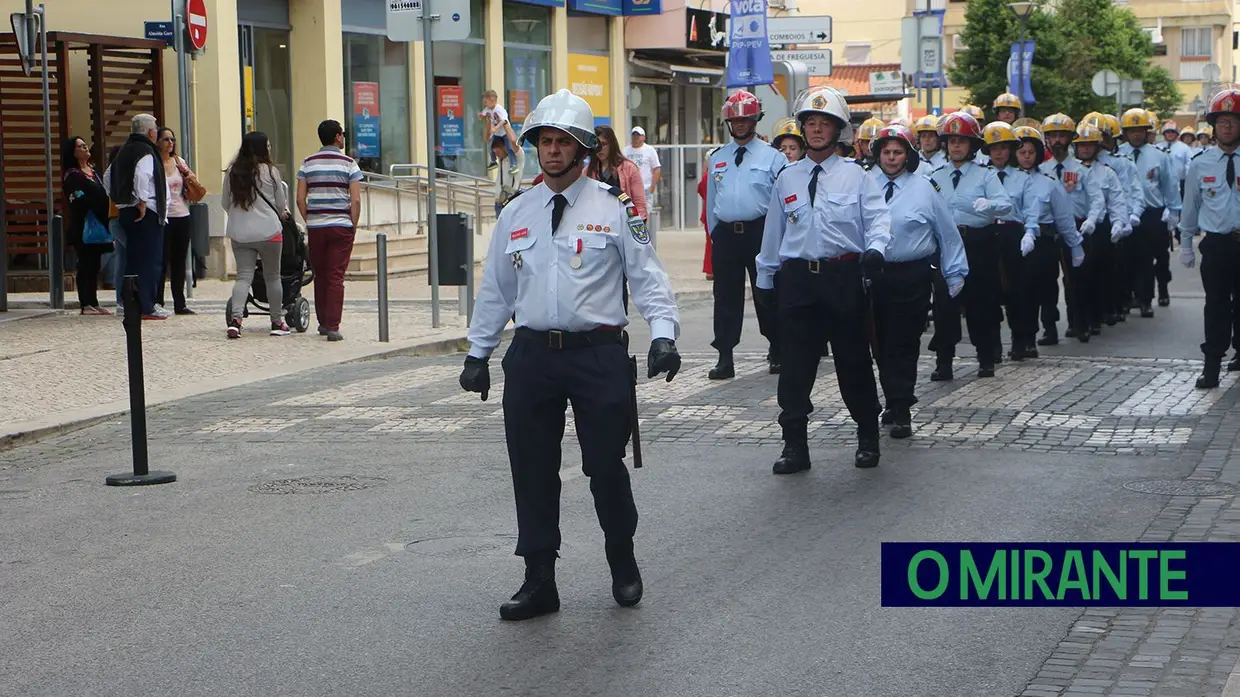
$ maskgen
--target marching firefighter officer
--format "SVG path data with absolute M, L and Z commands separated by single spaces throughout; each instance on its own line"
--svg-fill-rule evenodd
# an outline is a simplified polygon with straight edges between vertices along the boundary
M 1107 289 L 1108 308 L 1103 320 L 1109 325 L 1126 321 L 1132 300 L 1131 275 L 1129 271 L 1132 237 L 1130 232 L 1138 226 L 1145 207 L 1144 188 L 1131 157 L 1117 153 L 1116 138 L 1120 133 L 1119 121 L 1114 115 L 1096 113 L 1086 117 L 1085 122 L 1095 125 L 1102 134 L 1102 148 L 1097 157 L 1098 161 L 1116 171 L 1128 210 L 1129 221 L 1127 233 L 1117 238 L 1113 233 L 1114 244 L 1112 250 L 1111 281 Z
M 728 379 L 735 377 L 733 351 L 740 341 L 744 314 L 746 274 L 752 287 L 756 287 L 755 259 L 761 249 L 765 219 L 775 177 L 788 160 L 782 153 L 756 137 L 757 124 L 764 116 L 758 97 L 742 89 L 727 98 L 721 110 L 722 119 L 728 128 L 733 140 L 712 153 L 709 159 L 706 202 L 708 227 L 711 232 L 714 308 L 714 338 L 712 345 L 719 353 L 717 365 L 708 372 L 711 380 Z M 769 344 L 768 362 L 771 374 L 779 373 L 781 353 L 774 308 L 755 306 L 760 332 Z
M 1037 357 L 1036 341 L 1037 327 L 1036 306 L 1033 301 L 1031 279 L 1025 257 L 1032 252 L 1039 230 L 1039 210 L 1033 195 L 1031 177 L 1017 166 L 1015 152 L 1020 143 L 1009 123 L 995 120 L 983 129 L 984 148 L 998 179 L 1012 202 L 1012 211 L 997 218 L 1000 286 L 1011 334 L 1011 358 L 1016 361 Z
M 638 518 L 624 457 L 634 421 L 634 369 L 627 354 L 622 283 L 627 278 L 635 306 L 649 323 L 653 339 L 648 356 L 648 378 L 664 373 L 670 382 L 682 364 L 674 342 L 679 330 L 679 318 L 668 277 L 654 251 L 644 222 L 621 189 L 581 176 L 581 162 L 597 148 L 593 116 L 586 102 L 564 89 L 541 100 L 526 122 L 519 140 L 535 147 L 544 181 L 508 203 L 496 222 L 469 332 L 471 346 L 459 381 L 465 390 L 487 396 L 490 386 L 488 360 L 510 318 L 518 327 L 502 361 L 506 381 L 503 399 L 504 425 L 514 485 L 519 536 L 515 553 L 526 562 L 525 582 L 499 612 L 504 620 L 522 620 L 559 610 L 553 567 L 561 541 L 559 526 L 560 458 L 567 403 L 572 405 L 582 459 L 605 540 L 614 600 L 624 607 L 636 605 L 642 597 L 642 582 L 632 546 Z
M 872 142 L 877 136 L 878 132 L 886 124 L 880 119 L 872 117 L 862 122 L 856 133 L 856 161 L 863 166 L 873 164 L 876 156 L 872 149 Z
M 776 180 L 766 218 L 766 229 L 758 264 L 759 303 L 779 307 L 779 326 L 783 336 L 783 367 L 777 387 L 784 447 L 772 470 L 779 475 L 810 469 L 807 439 L 808 417 L 813 408 L 810 398 L 824 342 L 829 339 L 842 398 L 858 428 L 857 467 L 875 467 L 879 461 L 879 410 L 868 335 L 868 302 L 864 282 L 881 274 L 890 237 L 888 208 L 880 188 L 866 170 L 836 156 L 837 141 L 848 125 L 851 116 L 843 95 L 830 87 L 813 87 L 799 98 L 795 114 L 809 149 L 807 157 L 784 168 Z M 779 275 L 778 297 L 773 293 L 776 271 Z
M 941 146 L 938 135 L 938 117 L 929 114 L 919 118 L 915 123 L 913 129 L 915 133 L 921 161 L 928 166 L 927 171 L 932 170 L 947 163 L 946 156 Z
M 891 239 L 887 248 L 883 272 L 872 288 L 879 375 L 885 400 L 882 423 L 891 426 L 891 438 L 906 438 L 912 435 L 910 408 L 918 402 L 914 393 L 924 320 L 930 305 L 932 281 L 932 263 L 940 268 L 950 297 L 960 294 L 969 271 L 964 246 L 950 209 L 932 181 L 916 173 L 920 163 L 911 131 L 901 126 L 888 126 L 880 131 L 872 146 L 878 158 L 878 166 L 870 169 L 889 206 Z
M 1100 335 L 1102 323 L 1110 316 L 1110 310 L 1114 296 L 1111 289 L 1123 283 L 1123 279 L 1114 277 L 1115 246 L 1132 233 L 1127 202 L 1128 192 L 1122 185 L 1115 171 L 1097 159 L 1103 144 L 1102 132 L 1090 122 L 1079 125 L 1073 142 L 1076 156 L 1082 166 L 1091 170 L 1091 177 L 1103 193 L 1106 215 L 1098 225 L 1092 237 L 1091 260 L 1088 270 L 1089 277 L 1087 301 L 1090 335 Z
M 1146 145 L 1147 136 L 1155 126 L 1155 116 L 1142 109 L 1129 109 L 1120 118 L 1123 134 L 1132 147 L 1130 155 L 1135 164 L 1144 189 L 1146 206 L 1133 236 L 1130 270 L 1134 295 L 1142 317 L 1154 317 L 1152 302 L 1157 278 L 1159 306 L 1169 305 L 1168 284 L 1170 280 L 1169 259 L 1171 236 L 1178 225 L 1181 208 L 1179 185 L 1170 155 L 1157 148 Z
M 1204 321 L 1205 340 L 1201 347 L 1204 357 L 1204 370 L 1195 383 L 1199 389 L 1218 387 L 1221 362 L 1230 344 L 1234 349 L 1240 341 L 1234 333 L 1236 319 L 1240 315 L 1240 167 L 1240 90 L 1226 88 L 1211 99 L 1206 118 L 1218 143 L 1193 156 L 1186 170 L 1184 206 L 1180 229 L 1181 240 L 1180 261 L 1190 269 L 1197 262 L 1193 246 L 1194 237 L 1200 232 L 1201 274 L 1205 295 Z M 1240 370 L 1240 348 L 1227 365 L 1228 371 Z
M 1022 104 L 1020 99 L 1017 95 L 1006 92 L 997 96 L 992 105 L 996 120 L 1011 125 L 1019 118 L 1022 108 Z
M 940 124 L 940 136 L 945 142 L 950 164 L 935 170 L 930 176 L 948 203 L 965 246 L 969 269 L 968 285 L 961 297 L 971 342 L 976 348 L 979 366 L 978 377 L 993 377 L 998 357 L 995 353 L 1002 319 L 999 282 L 998 229 L 995 220 L 1011 214 L 1015 208 L 993 168 L 975 163 L 974 158 L 983 145 L 981 127 L 973 117 L 964 112 L 955 112 L 944 117 Z M 952 380 L 952 360 L 961 337 L 958 308 L 950 293 L 935 292 L 935 331 L 929 347 L 936 353 L 937 364 L 931 380 Z

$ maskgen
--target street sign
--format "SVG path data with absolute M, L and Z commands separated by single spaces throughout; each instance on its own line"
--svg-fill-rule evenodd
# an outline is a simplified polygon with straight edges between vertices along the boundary
M 1145 96 L 1143 88 L 1143 82 L 1140 80 L 1130 80 L 1126 79 L 1120 81 L 1119 94 L 1119 101 L 1121 105 L 1128 106 L 1138 106 L 1143 104 Z
M 798 61 L 806 65 L 808 76 L 830 76 L 832 72 L 832 53 L 830 49 L 795 51 L 771 51 L 771 61 Z
M 471 21 L 470 3 L 450 0 L 387 0 L 386 7 L 387 36 L 391 41 L 398 42 L 421 41 L 423 37 L 422 18 L 424 11 L 433 17 L 437 15 L 438 19 L 431 22 L 431 42 L 446 41 L 461 41 L 469 38 Z
M 904 95 L 904 80 L 903 73 L 899 71 L 893 71 L 891 72 L 873 72 L 869 74 L 870 95 Z
M 767 29 L 768 39 L 771 44 L 826 44 L 832 42 L 832 16 L 796 16 L 794 17 L 772 17 L 767 19 Z
M 37 36 L 39 32 L 38 26 L 40 15 L 36 13 L 30 17 L 23 13 L 11 13 L 11 23 L 23 71 L 26 76 L 30 76 L 33 68 L 34 58 L 31 52 L 33 47 L 28 40 L 28 23 L 32 23 L 35 28 L 33 33 Z
M 173 22 L 169 21 L 146 21 L 144 24 L 144 37 L 149 40 L 160 40 L 165 42 L 168 46 L 173 47 L 175 43 L 175 37 L 174 33 Z
M 925 76 L 936 75 L 942 72 L 942 62 L 941 41 L 939 37 L 922 37 L 917 68 Z
M 187 31 L 190 44 L 195 51 L 201 51 L 205 50 L 208 34 L 208 25 L 207 12 L 204 0 L 187 0 Z
M 1091 80 L 1091 87 L 1094 94 L 1100 97 L 1108 97 L 1115 96 L 1120 87 L 1120 77 L 1115 71 L 1109 70 L 1101 70 L 1094 74 Z

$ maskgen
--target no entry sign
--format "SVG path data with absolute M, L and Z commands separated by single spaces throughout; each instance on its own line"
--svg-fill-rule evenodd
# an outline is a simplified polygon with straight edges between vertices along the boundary
M 187 0 L 187 31 L 190 43 L 194 50 L 201 51 L 205 49 L 208 32 L 208 24 L 205 0 Z

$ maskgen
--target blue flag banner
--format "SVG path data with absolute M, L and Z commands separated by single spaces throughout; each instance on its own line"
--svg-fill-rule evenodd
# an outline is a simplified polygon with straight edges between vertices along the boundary
M 1031 73 L 1034 50 L 1034 40 L 1029 40 L 1022 42 L 1016 42 L 1011 45 L 1011 52 L 1008 64 L 1008 92 L 1020 95 L 1023 104 L 1032 104 L 1036 101 L 1032 92 L 1031 81 Z M 1021 82 L 1020 89 L 1015 86 Z
M 766 22 L 767 16 L 767 0 L 734 0 L 732 4 L 732 15 L 730 21 L 730 43 L 727 82 L 728 88 L 772 84 L 774 80 Z
M 884 542 L 881 546 L 881 605 L 885 607 L 1113 607 L 1136 606 L 1240 607 L 1240 543 L 1100 543 L 1002 543 Z

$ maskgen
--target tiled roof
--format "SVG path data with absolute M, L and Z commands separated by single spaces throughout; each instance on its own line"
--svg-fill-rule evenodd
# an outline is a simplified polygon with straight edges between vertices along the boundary
M 811 76 L 809 81 L 812 86 L 819 85 L 831 86 L 841 91 L 847 96 L 860 96 L 870 94 L 869 75 L 874 72 L 892 72 L 901 70 L 900 64 L 856 64 L 854 65 L 837 65 L 832 67 L 832 75 L 828 77 L 819 77 Z

